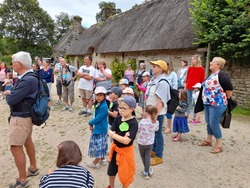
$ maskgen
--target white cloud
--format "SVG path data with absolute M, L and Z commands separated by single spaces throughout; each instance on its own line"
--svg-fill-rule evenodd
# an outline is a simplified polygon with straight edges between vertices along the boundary
M 62 12 L 68 13 L 70 15 L 76 15 L 81 16 L 83 20 L 82 23 L 85 27 L 89 27 L 91 25 L 96 23 L 96 18 L 95 20 L 96 13 L 100 11 L 98 4 L 102 1 L 111 2 L 117 3 L 116 4 L 116 8 L 120 8 L 123 12 L 128 10 L 132 8 L 135 4 L 139 4 L 145 1 L 143 0 L 38 0 L 41 7 L 42 8 L 54 19 L 55 19 L 55 15 L 59 15 L 61 11 Z M 0 4 L 1 3 L 5 0 L 0 0 Z

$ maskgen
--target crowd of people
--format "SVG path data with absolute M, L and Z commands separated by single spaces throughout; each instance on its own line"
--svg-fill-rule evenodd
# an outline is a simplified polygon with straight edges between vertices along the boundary
M 36 57 L 33 65 L 29 52 L 18 52 L 12 56 L 12 73 L 5 63 L 1 63 L 0 79 L 2 98 L 6 97 L 7 103 L 10 107 L 11 114 L 9 121 L 10 130 L 9 139 L 10 148 L 14 158 L 19 175 L 15 183 L 9 187 L 28 187 L 28 177 L 35 176 L 39 174 L 35 156 L 35 146 L 32 140 L 32 124 L 30 112 L 30 108 L 36 97 L 39 83 L 35 77 L 24 75 L 32 71 L 41 77 L 47 84 L 50 91 L 56 74 L 56 88 L 58 99 L 54 104 L 51 97 L 50 107 L 63 105 L 62 110 L 72 112 L 75 94 L 75 80 L 79 78 L 78 87 L 83 107 L 78 114 L 85 117 L 93 116 L 88 122 L 91 133 L 88 154 L 94 160 L 87 163 L 88 168 L 98 169 L 102 165 L 108 165 L 107 172 L 109 179 L 108 188 L 113 188 L 115 184 L 115 178 L 117 174 L 123 188 L 129 187 L 134 180 L 136 169 L 134 151 L 134 141 L 137 141 L 140 155 L 144 168 L 141 172 L 142 177 L 147 180 L 151 178 L 153 173 L 153 166 L 158 165 L 164 162 L 164 134 L 175 133 L 172 137 L 172 142 L 178 142 L 182 140 L 182 134 L 190 132 L 188 123 L 195 124 L 201 123 L 201 112 L 204 108 L 205 119 L 207 126 L 207 138 L 198 146 L 212 146 L 212 136 L 217 140 L 210 153 L 216 154 L 222 152 L 222 135 L 220 127 L 220 119 L 227 106 L 228 102 L 232 95 L 233 88 L 228 75 L 222 70 L 226 62 L 222 57 L 215 57 L 210 64 L 211 75 L 205 80 L 205 71 L 201 64 L 200 56 L 196 55 L 192 56 L 192 64 L 188 67 L 188 61 L 180 60 L 180 67 L 177 73 L 174 72 L 174 66 L 172 62 L 162 60 L 150 61 L 151 73 L 146 70 L 145 64 L 141 63 L 136 75 L 129 64 L 124 73 L 124 77 L 120 79 L 118 86 L 112 86 L 112 72 L 104 61 L 100 61 L 96 66 L 92 66 L 92 56 L 86 55 L 84 59 L 84 64 L 79 69 L 71 65 L 62 57 L 58 57 L 58 61 L 53 69 L 49 60 Z M 58 145 L 57 169 L 51 169 L 40 179 L 40 187 L 44 188 L 53 186 L 60 187 L 94 187 L 94 179 L 90 171 L 81 166 L 82 154 L 76 142 L 70 141 L 65 141 Z M 174 114 L 167 113 L 168 103 L 171 99 L 170 87 L 179 90 L 179 103 Z M 25 147 L 29 160 L 29 167 L 26 169 L 26 158 L 23 147 Z M 135 114 L 135 108 L 141 107 L 139 116 Z M 166 115 L 168 125 L 164 126 L 164 119 Z M 189 115 L 194 107 L 192 119 Z M 23 87 L 27 88 L 23 93 Z

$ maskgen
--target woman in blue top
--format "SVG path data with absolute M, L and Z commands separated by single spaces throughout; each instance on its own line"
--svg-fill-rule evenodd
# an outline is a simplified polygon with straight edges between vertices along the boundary
M 95 111 L 93 117 L 89 122 L 90 127 L 90 131 L 92 131 L 91 137 L 90 139 L 88 155 L 93 158 L 95 157 L 95 160 L 87 164 L 88 167 L 93 168 L 100 168 L 100 164 L 106 165 L 106 162 L 105 157 L 107 153 L 108 147 L 107 137 L 108 123 L 108 107 L 106 101 L 106 96 L 107 90 L 102 86 L 100 86 L 95 88 L 95 102 L 96 100 Z
M 40 74 L 41 78 L 45 81 L 49 89 L 50 97 L 50 101 L 49 106 L 52 106 L 52 102 L 51 93 L 52 83 L 54 82 L 53 79 L 54 75 L 53 74 L 53 70 L 50 65 L 50 60 L 43 60 L 43 66 L 41 70 L 40 69 Z
M 228 103 L 228 99 L 230 99 L 232 95 L 233 86 L 228 75 L 224 72 L 222 70 L 226 62 L 226 60 L 220 57 L 215 57 L 210 63 L 211 74 L 202 84 L 202 89 L 200 92 L 195 109 L 195 112 L 198 112 L 202 109 L 197 109 L 197 103 L 199 106 L 200 102 L 198 100 L 203 102 L 205 115 L 205 120 L 207 124 L 207 138 L 203 142 L 198 145 L 201 146 L 212 146 L 212 136 L 216 137 L 216 144 L 210 152 L 214 154 L 219 153 L 223 151 L 222 146 L 222 140 L 221 142 L 222 135 L 220 125 L 220 120 L 224 111 L 225 111 Z

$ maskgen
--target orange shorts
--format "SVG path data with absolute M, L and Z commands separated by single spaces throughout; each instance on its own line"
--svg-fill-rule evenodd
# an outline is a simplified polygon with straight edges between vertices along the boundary
M 18 117 L 13 117 L 12 115 L 10 120 L 9 127 L 9 145 L 22 146 L 24 145 L 27 139 L 27 138 L 31 137 L 33 124 L 32 125 L 32 121 L 30 117 L 26 118 Z

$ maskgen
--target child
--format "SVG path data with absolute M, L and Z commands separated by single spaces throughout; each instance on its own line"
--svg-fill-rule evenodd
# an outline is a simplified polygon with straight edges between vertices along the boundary
M 132 96 L 130 97 L 136 98 L 134 96 L 134 92 L 132 88 L 128 87 L 126 88 L 121 92 L 123 92 L 122 96 Z M 133 111 L 132 114 L 134 116 L 136 116 L 135 111 Z
M 139 97 L 138 106 L 142 107 L 142 117 L 143 117 L 145 102 L 144 103 L 145 98 L 145 94 L 147 87 L 148 82 L 149 82 L 151 77 L 149 72 L 144 72 L 142 75 L 142 82 L 140 84 L 136 83 L 137 89 L 138 87 Z
M 177 142 L 181 140 L 181 134 L 189 132 L 188 122 L 187 121 L 187 116 L 186 118 L 185 114 L 187 111 L 188 106 L 187 101 L 187 91 L 185 90 L 180 90 L 179 99 L 180 101 L 179 105 L 176 109 L 175 114 L 173 125 L 173 132 L 179 132 L 174 136 L 172 137 L 172 141 L 175 142 Z
M 5 87 L 4 91 L 5 89 L 5 91 L 10 90 L 12 89 L 13 85 L 13 74 L 11 73 L 7 73 L 7 77 L 4 81 L 3 87 L 4 85 Z
M 155 135 L 155 130 L 156 132 L 159 128 L 159 123 L 157 120 L 158 109 L 155 106 L 149 105 L 145 107 L 145 118 L 140 121 L 138 129 L 138 137 L 137 141 L 138 143 L 140 155 L 144 166 L 144 171 L 141 173 L 144 178 L 144 179 L 148 180 L 151 175 L 152 177 L 153 171 L 152 167 L 151 169 L 150 167 L 150 163 L 151 153 L 154 141 Z
M 59 144 L 58 147 L 58 152 L 56 164 L 58 168 L 53 168 L 49 169 L 47 174 L 41 177 L 40 184 L 39 188 L 58 187 L 76 187 L 76 185 L 80 187 L 84 187 L 93 188 L 94 186 L 94 179 L 91 173 L 86 169 L 80 165 L 80 161 L 81 162 L 83 157 L 79 147 L 74 141 L 65 141 Z M 24 186 L 19 186 L 22 187 Z
M 106 163 L 105 157 L 107 153 L 108 148 L 107 137 L 108 121 L 107 123 L 108 115 L 108 107 L 105 98 L 106 98 L 106 94 L 107 92 L 105 88 L 101 86 L 100 86 L 95 89 L 95 99 L 96 103 L 95 107 L 95 111 L 92 119 L 89 122 L 91 132 L 92 131 L 90 140 L 89 147 L 88 155 L 93 158 L 95 157 L 95 160 L 90 163 L 87 164 L 88 167 L 93 168 L 100 168 L 102 162 L 104 166 Z
M 200 92 L 201 84 L 199 83 L 197 83 L 193 86 L 194 90 L 194 91 L 192 95 L 194 101 L 194 105 L 195 105 Z M 200 124 L 201 122 L 201 112 L 197 113 L 194 113 L 194 117 L 192 121 L 191 119 L 191 124 L 195 125 L 196 124 Z
M 138 124 L 136 118 L 132 114 L 136 106 L 136 101 L 133 97 L 129 96 L 124 96 L 118 100 L 119 107 L 118 108 L 120 115 L 115 119 L 113 124 L 111 128 L 108 132 L 109 136 L 114 140 L 110 148 L 109 157 L 109 164 L 107 173 L 109 177 L 109 184 L 108 188 L 114 188 L 115 177 L 117 173 L 123 188 L 127 187 L 134 181 L 135 171 L 136 169 L 135 164 L 134 151 L 133 142 L 136 136 L 138 129 Z

